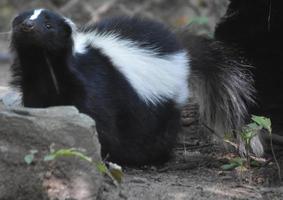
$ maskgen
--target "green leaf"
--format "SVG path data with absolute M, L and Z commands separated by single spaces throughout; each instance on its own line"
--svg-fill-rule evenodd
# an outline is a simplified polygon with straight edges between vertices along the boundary
M 111 170 L 110 171 L 111 175 L 113 176 L 118 183 L 122 183 L 121 182 L 123 178 L 123 174 L 122 170 L 117 169 L 113 169 Z
M 252 120 L 258 124 L 259 125 L 268 130 L 270 134 L 272 131 L 271 124 L 271 120 L 268 118 L 262 116 L 258 116 L 252 115 Z
M 55 156 L 53 155 L 47 155 L 44 157 L 44 161 L 51 161 L 55 159 Z
M 251 130 L 256 130 L 254 131 L 259 130 L 263 127 L 261 126 L 256 123 L 251 123 L 247 125 L 247 128 Z
M 103 162 L 100 162 L 96 164 L 96 167 L 99 172 L 105 174 L 112 179 L 113 183 L 116 185 L 118 185 L 118 183 L 121 183 L 123 176 L 122 168 L 118 165 L 110 162 L 108 163 L 109 165 L 109 170 Z
M 209 21 L 207 17 L 196 17 L 192 19 L 190 23 L 193 24 L 203 25 L 204 24 L 208 24 Z
M 83 160 L 85 160 L 95 165 L 97 169 L 100 173 L 108 175 L 113 181 L 116 184 L 121 182 L 123 175 L 122 171 L 120 166 L 113 164 L 113 166 L 118 166 L 118 168 L 115 168 L 111 171 L 109 170 L 103 162 L 98 162 L 92 161 L 92 159 L 81 152 L 80 153 L 81 150 L 73 148 L 69 148 L 71 149 L 60 149 L 56 151 L 51 152 L 50 154 L 44 157 L 44 161 L 51 161 L 61 157 L 77 157 Z
M 89 157 L 80 152 L 76 149 L 72 148 L 68 149 L 62 149 L 55 151 L 52 153 L 46 156 L 44 160 L 46 160 L 47 161 L 56 159 L 60 157 L 79 157 L 81 159 L 85 160 L 89 162 L 92 162 L 92 159 Z
M 34 154 L 29 154 L 24 157 L 25 162 L 29 165 L 33 162 L 34 158 Z
M 250 145 L 251 139 L 257 134 L 260 129 L 262 129 L 262 126 L 257 124 L 258 123 L 253 122 L 253 123 L 248 124 L 245 126 L 240 134 L 240 135 L 244 142 L 248 145 Z
M 224 140 L 226 140 L 230 141 L 234 138 L 232 133 L 230 133 L 226 132 L 225 134 L 224 132 Z
M 245 161 L 243 158 L 237 157 L 235 158 L 234 158 L 229 161 L 229 164 L 222 165 L 221 168 L 224 170 L 230 170 L 234 169 L 238 167 L 240 167 L 244 165 Z
M 121 183 L 123 176 L 123 174 L 121 166 L 118 165 L 113 163 L 109 162 L 109 170 L 111 174 L 118 183 Z
M 231 163 L 235 163 L 239 165 L 237 166 L 242 166 L 244 164 L 245 160 L 244 159 L 240 157 L 235 157 L 237 158 L 233 158 L 230 162 Z
M 241 134 L 241 138 L 246 142 L 244 143 L 249 144 L 250 141 L 255 134 L 254 135 L 253 131 L 250 131 L 246 130 L 248 131 L 243 131 Z
M 105 174 L 108 172 L 108 168 L 106 166 L 103 162 L 100 162 L 96 164 L 96 167 L 99 172 Z
M 33 149 L 29 151 L 31 152 L 24 157 L 25 162 L 29 165 L 34 161 L 34 155 L 39 152 L 37 151 L 39 150 Z
M 255 160 L 252 160 L 250 164 L 252 165 L 250 166 L 256 167 L 260 167 L 263 165 L 261 163 Z
M 225 171 L 236 169 L 234 168 L 241 166 L 236 163 L 228 163 L 230 164 L 225 164 L 221 166 L 222 170 L 226 170 Z

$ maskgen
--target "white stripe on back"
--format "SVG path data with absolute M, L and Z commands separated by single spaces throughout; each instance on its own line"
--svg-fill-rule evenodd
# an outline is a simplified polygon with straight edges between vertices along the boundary
M 156 104 L 165 100 L 173 100 L 177 103 L 182 105 L 185 104 L 189 96 L 188 82 L 189 70 L 189 62 L 187 54 L 185 51 L 181 51 L 161 56 L 157 54 L 159 48 L 153 48 L 147 49 L 139 47 L 137 42 L 121 38 L 116 34 L 112 33 L 100 34 L 96 32 L 89 33 L 76 33 L 73 35 L 74 39 L 74 53 L 86 53 L 86 46 L 90 45 L 101 50 L 101 52 L 109 58 L 113 64 L 126 78 L 141 98 L 147 103 L 151 103 Z

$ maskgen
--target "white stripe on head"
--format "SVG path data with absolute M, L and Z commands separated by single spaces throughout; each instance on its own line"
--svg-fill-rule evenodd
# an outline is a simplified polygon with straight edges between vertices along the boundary
M 36 11 L 35 9 L 33 13 L 30 17 L 29 20 L 34 20 L 38 18 L 38 17 L 44 9 L 36 9 Z
M 96 32 L 90 33 L 78 33 L 74 38 L 74 53 L 83 53 L 87 51 L 86 46 L 90 45 L 101 50 L 102 53 L 108 57 L 116 68 L 123 74 L 140 97 L 147 103 L 157 104 L 164 101 L 169 100 L 167 99 L 173 100 L 181 106 L 185 104 L 189 96 L 188 82 L 189 70 L 189 59 L 187 53 L 184 51 L 180 51 L 161 56 L 157 54 L 158 48 L 147 49 L 139 47 L 138 43 L 127 39 L 120 38 L 117 34 L 113 33 L 100 34 Z

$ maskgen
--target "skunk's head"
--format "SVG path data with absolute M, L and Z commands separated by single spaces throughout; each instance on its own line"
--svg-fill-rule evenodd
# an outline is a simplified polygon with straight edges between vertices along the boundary
M 12 25 L 12 45 L 16 48 L 30 48 L 34 47 L 43 49 L 47 51 L 52 51 L 56 52 L 62 50 L 72 47 L 72 32 L 75 31 L 75 25 L 68 19 L 60 15 L 49 10 L 43 9 L 36 9 L 21 13 L 13 20 Z

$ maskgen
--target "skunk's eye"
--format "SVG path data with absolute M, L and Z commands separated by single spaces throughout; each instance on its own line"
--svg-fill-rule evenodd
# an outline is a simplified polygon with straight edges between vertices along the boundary
M 52 25 L 48 23 L 44 26 L 48 29 L 51 29 L 52 27 Z
M 18 25 L 22 22 L 23 22 L 25 18 L 23 19 L 21 19 L 21 15 L 20 17 L 19 15 L 15 17 L 12 23 L 12 25 L 13 27 Z

